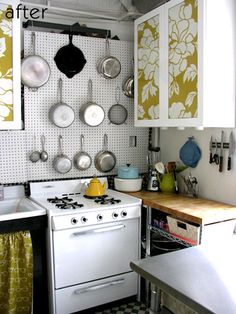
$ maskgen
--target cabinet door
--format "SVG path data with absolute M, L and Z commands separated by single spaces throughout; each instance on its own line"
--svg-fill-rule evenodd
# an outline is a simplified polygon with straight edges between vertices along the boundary
M 169 126 L 195 126 L 200 124 L 201 110 L 199 107 L 199 92 L 198 88 L 199 70 L 199 21 L 198 6 L 201 1 L 193 0 L 172 0 L 165 5 L 166 13 L 164 28 L 168 30 L 167 37 L 167 63 L 168 80 L 166 96 L 167 105 L 166 107 Z
M 160 108 L 161 98 L 160 81 L 162 69 L 161 56 L 162 53 L 161 48 L 163 39 L 163 35 L 161 31 L 162 25 L 163 6 L 156 9 L 143 16 L 135 21 L 135 98 L 135 126 L 157 126 L 160 119 Z
M 20 71 L 20 19 L 13 15 L 16 14 L 16 9 L 17 1 L 7 0 L 0 0 L 0 129 L 21 129 L 21 94 Z

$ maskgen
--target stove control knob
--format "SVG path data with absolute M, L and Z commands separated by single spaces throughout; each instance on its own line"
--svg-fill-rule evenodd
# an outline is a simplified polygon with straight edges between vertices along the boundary
M 126 217 L 127 216 L 127 212 L 126 211 L 122 211 L 121 213 L 121 217 Z
M 81 216 L 81 221 L 82 223 L 86 223 L 88 219 L 87 218 L 83 216 L 82 218 Z
M 112 216 L 115 220 L 118 216 L 118 213 L 114 212 L 112 215 Z
M 103 216 L 100 214 L 97 215 L 97 220 L 100 221 L 103 219 Z
M 71 224 L 75 225 L 75 223 L 76 225 L 78 221 L 74 216 L 71 220 Z

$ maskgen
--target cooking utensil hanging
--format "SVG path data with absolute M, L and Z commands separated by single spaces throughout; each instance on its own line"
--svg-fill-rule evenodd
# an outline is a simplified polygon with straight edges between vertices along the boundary
M 21 63 L 21 80 L 23 84 L 33 91 L 37 91 L 37 89 L 45 84 L 49 80 L 50 74 L 50 68 L 48 62 L 40 56 L 36 55 L 35 48 L 36 45 L 35 32 L 32 32 L 31 36 L 33 51 L 32 55 L 30 55 L 24 58 Z
M 92 160 L 91 156 L 86 152 L 84 150 L 84 135 L 81 135 L 80 138 L 80 150 L 74 157 L 74 166 L 79 170 L 86 170 L 91 166 Z
M 90 78 L 88 81 L 88 95 L 89 101 L 82 106 L 79 113 L 81 121 L 89 126 L 96 126 L 100 125 L 103 121 L 105 117 L 105 113 L 103 108 L 99 105 L 96 103 L 92 101 L 93 96 L 92 95 L 92 81 Z
M 40 154 L 40 157 L 41 161 L 46 162 L 48 159 L 48 154 L 46 150 L 45 149 L 45 138 L 44 133 L 41 137 L 41 140 L 42 150 Z
M 110 44 L 108 38 L 106 38 L 106 43 L 105 41 L 106 47 L 106 56 L 99 60 L 97 64 L 97 71 L 103 78 L 108 79 L 113 79 L 117 77 L 120 73 L 121 69 L 121 64 L 119 60 L 115 57 L 110 55 Z
M 63 152 L 63 139 L 61 135 L 60 134 L 58 139 L 59 141 L 59 154 L 54 158 L 53 163 L 53 168 L 59 173 L 64 174 L 70 171 L 72 167 L 72 162 L 70 158 L 66 155 Z
M 56 126 L 62 128 L 66 128 L 68 127 L 74 122 L 75 118 L 75 114 L 73 109 L 67 104 L 62 101 L 62 79 L 60 78 L 58 82 L 60 98 L 60 102 L 55 104 L 52 106 L 51 107 L 49 111 L 49 120 Z
M 116 103 L 117 104 L 112 105 L 109 110 L 108 113 L 108 117 L 110 122 L 114 124 L 119 125 L 125 123 L 126 120 L 128 115 L 127 109 L 122 105 L 118 102 L 120 102 L 120 88 L 118 87 L 117 86 L 115 95 Z
M 34 149 L 32 153 L 31 153 L 29 157 L 30 161 L 34 163 L 40 160 L 40 152 L 37 150 L 36 145 L 36 137 L 34 134 Z
M 116 156 L 112 152 L 108 150 L 108 138 L 107 134 L 104 134 L 103 143 L 103 150 L 99 151 L 95 157 L 94 161 L 96 169 L 101 172 L 108 172 L 112 170 L 115 167 L 116 163 Z
M 127 79 L 125 79 L 122 85 L 122 88 L 124 95 L 130 98 L 134 98 L 134 74 L 130 75 Z M 134 60 L 132 60 L 132 73 L 133 71 L 133 66 Z
M 63 73 L 69 78 L 71 78 L 75 75 L 82 71 L 87 61 L 86 60 L 83 53 L 78 47 L 74 46 L 72 42 L 73 36 L 72 34 L 69 34 L 69 44 L 60 48 L 56 54 L 57 55 L 53 58 L 59 70 Z

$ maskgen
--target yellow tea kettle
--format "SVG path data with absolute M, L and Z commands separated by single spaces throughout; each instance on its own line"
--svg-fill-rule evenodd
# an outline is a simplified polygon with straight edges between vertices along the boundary
M 86 190 L 85 191 L 85 195 L 91 197 L 103 196 L 105 194 L 106 188 L 106 182 L 103 183 L 103 185 L 100 181 L 100 180 L 95 177 L 90 181 L 90 182 Z

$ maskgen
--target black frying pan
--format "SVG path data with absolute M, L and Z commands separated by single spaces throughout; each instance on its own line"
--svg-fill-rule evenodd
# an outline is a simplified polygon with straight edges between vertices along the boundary
M 69 78 L 71 78 L 78 73 L 82 71 L 87 61 L 86 60 L 82 51 L 77 47 L 73 45 L 72 41 L 73 35 L 69 33 L 69 44 L 60 48 L 56 54 L 57 55 L 53 58 L 59 70 L 63 73 Z

